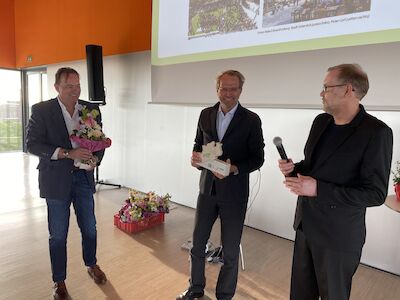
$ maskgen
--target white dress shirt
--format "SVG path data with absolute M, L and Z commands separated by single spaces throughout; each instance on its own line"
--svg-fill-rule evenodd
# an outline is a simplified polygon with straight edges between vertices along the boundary
M 222 140 L 231 121 L 238 107 L 238 102 L 230 111 L 225 114 L 223 112 L 220 105 L 217 113 L 216 124 L 217 132 L 219 140 L 219 141 L 223 141 Z
M 78 128 L 79 126 L 79 112 L 78 108 L 80 104 L 76 103 L 75 106 L 73 115 L 71 116 L 67 110 L 64 104 L 61 102 L 59 97 L 57 97 L 58 102 L 61 108 L 63 116 L 68 132 L 70 136 L 73 132 L 73 130 Z M 54 152 L 51 158 L 53 160 L 57 160 L 58 158 L 58 154 L 61 148 L 62 147 L 58 147 Z M 72 147 L 73 149 L 78 148 L 78 146 L 75 142 L 71 141 Z

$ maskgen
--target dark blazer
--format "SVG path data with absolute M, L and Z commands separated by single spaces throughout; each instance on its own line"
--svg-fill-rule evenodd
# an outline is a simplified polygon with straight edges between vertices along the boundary
M 32 114 L 27 127 L 27 134 L 26 145 L 29 152 L 39 157 L 39 163 L 37 168 L 39 171 L 39 181 L 40 197 L 44 198 L 59 199 L 66 199 L 70 197 L 73 173 L 73 159 L 50 160 L 57 147 L 68 149 L 72 149 L 67 128 L 63 116 L 62 111 L 57 98 L 49 100 L 39 103 L 32 106 Z M 86 171 L 85 173 L 92 189 L 95 193 L 95 184 L 93 171 Z M 79 103 L 86 106 L 90 109 L 99 109 L 98 105 L 93 104 L 79 99 Z M 101 160 L 104 154 L 104 150 L 95 153 L 97 157 Z M 96 119 L 101 126 L 101 113 Z
M 213 187 L 214 181 L 218 180 L 219 190 L 223 192 L 227 197 L 231 196 L 248 197 L 249 193 L 249 173 L 261 167 L 264 161 L 264 144 L 261 126 L 261 121 L 258 115 L 243 107 L 239 104 L 237 109 L 233 117 L 221 142 L 222 144 L 223 154 L 219 159 L 223 160 L 230 159 L 232 164 L 238 166 L 239 174 L 234 176 L 229 176 L 221 180 L 216 179 L 210 170 L 202 169 L 200 179 L 200 193 L 210 195 Z M 212 141 L 219 141 L 216 126 L 216 120 L 219 104 L 219 102 L 212 107 L 209 107 L 203 110 L 200 115 L 197 130 L 194 147 L 193 151 L 202 152 L 202 146 L 207 144 Z
M 294 227 L 296 231 L 301 223 L 305 236 L 316 244 L 332 249 L 348 251 L 353 250 L 361 250 L 364 243 L 366 234 L 365 219 L 366 208 L 372 206 L 378 206 L 384 203 L 387 193 L 392 155 L 392 147 L 393 141 L 392 130 L 383 122 L 365 112 L 364 108 L 360 104 L 360 111 L 347 127 L 345 133 L 340 141 L 326 153 L 320 154 L 318 166 L 313 162 L 314 150 L 323 132 L 333 121 L 333 117 L 326 113 L 318 115 L 314 121 L 304 150 L 305 159 L 295 165 L 295 172 L 313 177 L 317 180 L 317 197 L 306 197 L 300 196 L 298 199 Z

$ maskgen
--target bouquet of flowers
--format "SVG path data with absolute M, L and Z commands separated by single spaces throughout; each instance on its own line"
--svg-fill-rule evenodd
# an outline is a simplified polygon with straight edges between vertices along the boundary
M 392 171 L 393 176 L 393 180 L 394 188 L 397 200 L 400 201 L 400 161 L 396 161 L 396 167 L 395 171 Z
M 79 109 L 81 113 L 79 120 L 79 127 L 73 131 L 73 133 L 70 137 L 71 141 L 75 142 L 81 147 L 89 150 L 92 152 L 100 151 L 111 146 L 111 139 L 107 138 L 102 131 L 101 126 L 96 122 L 96 118 L 99 114 L 99 111 L 95 109 L 90 110 L 85 106 L 81 106 L 77 109 Z M 95 155 L 94 157 L 87 161 L 80 162 L 77 166 L 83 169 L 88 169 L 94 166 L 98 163 L 98 159 Z
M 145 193 L 135 190 L 131 189 L 129 192 L 129 199 L 125 200 L 125 205 L 120 209 L 119 213 L 120 221 L 128 223 L 135 221 L 140 221 L 150 217 L 159 213 L 168 213 L 169 209 L 170 195 L 160 196 L 152 192 Z
M 400 184 L 400 161 L 396 161 L 396 170 L 394 171 L 392 171 L 393 177 L 393 184 L 395 185 Z

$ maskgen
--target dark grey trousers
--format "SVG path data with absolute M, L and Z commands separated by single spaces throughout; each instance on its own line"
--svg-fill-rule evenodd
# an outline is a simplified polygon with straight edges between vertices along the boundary
M 361 255 L 361 251 L 345 252 L 337 251 L 320 247 L 309 242 L 301 229 L 296 231 L 292 270 L 290 300 L 318 300 L 320 296 L 322 300 L 348 300 L 350 297 L 352 278 L 359 264 Z
M 220 195 L 216 191 L 215 195 L 198 195 L 197 206 L 193 236 L 193 247 L 191 250 L 191 270 L 190 289 L 196 292 L 202 292 L 206 284 L 205 275 L 205 250 L 213 225 L 218 217 L 220 217 L 221 223 L 221 238 L 224 263 L 220 270 L 216 290 L 216 295 L 218 300 L 230 300 L 234 296 L 237 283 L 239 255 L 240 251 L 239 247 L 241 239 L 247 204 L 247 199 L 237 197 L 232 199 L 227 199 Z

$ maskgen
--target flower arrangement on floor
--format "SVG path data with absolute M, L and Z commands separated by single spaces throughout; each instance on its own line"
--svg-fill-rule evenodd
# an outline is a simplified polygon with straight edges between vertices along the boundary
M 74 129 L 73 133 L 70 137 L 71 141 L 75 142 L 81 147 L 89 150 L 92 152 L 100 151 L 111 146 L 111 139 L 107 138 L 102 131 L 101 126 L 97 123 L 96 119 L 100 112 L 96 109 L 89 110 L 87 107 L 79 104 L 78 110 L 80 111 L 79 126 L 78 128 Z M 88 169 L 96 166 L 98 162 L 98 158 L 96 156 L 92 156 L 94 157 L 87 161 L 78 162 L 74 165 L 83 169 Z
M 125 200 L 125 205 L 121 208 L 118 214 L 121 221 L 125 223 L 131 223 L 131 222 L 144 220 L 158 214 L 163 213 L 169 213 L 170 197 L 168 193 L 164 196 L 160 196 L 152 192 L 145 193 L 132 189 L 129 192 L 129 199 Z
M 392 171 L 393 177 L 393 184 L 395 185 L 400 183 L 400 161 L 396 161 L 396 167 L 395 171 Z
M 393 182 L 395 191 L 397 198 L 398 201 L 400 201 L 400 161 L 396 161 L 396 167 L 395 171 L 392 171 L 393 177 Z

